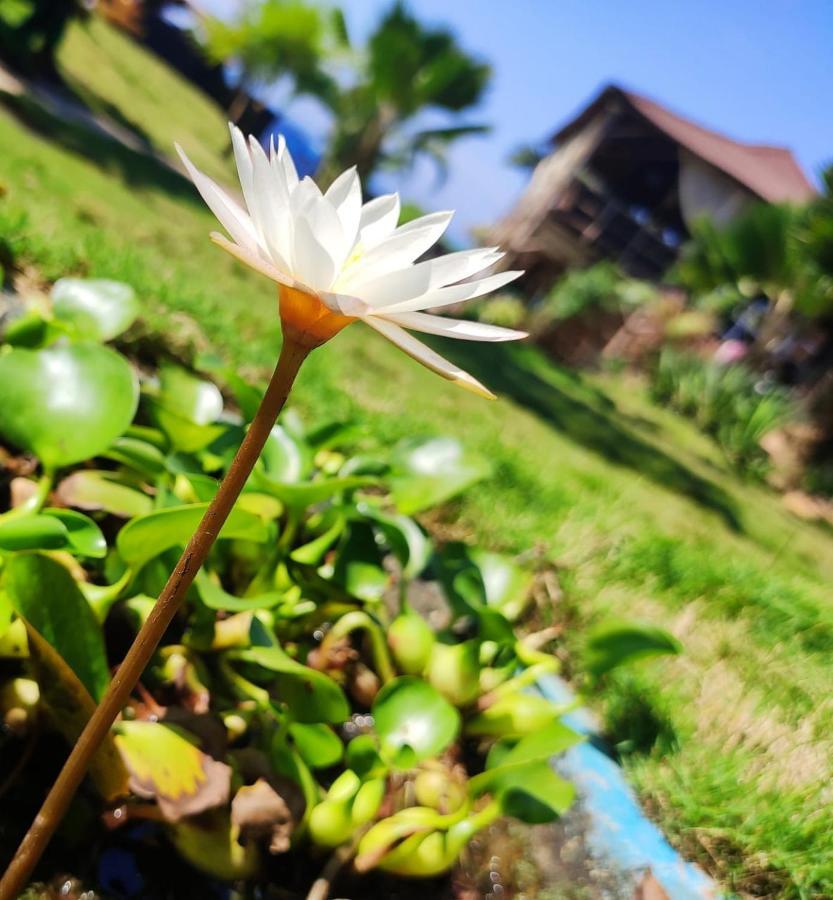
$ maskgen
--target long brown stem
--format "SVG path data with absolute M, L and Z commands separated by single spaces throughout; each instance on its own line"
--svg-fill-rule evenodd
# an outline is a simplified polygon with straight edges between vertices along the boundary
M 123 707 L 174 616 L 184 596 L 207 556 L 246 482 L 259 456 L 277 417 L 283 407 L 301 365 L 309 352 L 309 346 L 288 337 L 285 330 L 284 342 L 277 365 L 256 415 L 215 497 L 179 560 L 150 614 L 113 678 L 108 690 L 84 729 L 0 883 L 0 900 L 16 900 L 66 811 L 96 751 Z

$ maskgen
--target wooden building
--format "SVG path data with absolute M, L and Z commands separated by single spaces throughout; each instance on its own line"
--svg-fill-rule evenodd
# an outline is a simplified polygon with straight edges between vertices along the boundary
M 725 223 L 752 202 L 802 202 L 814 195 L 813 187 L 788 149 L 739 142 L 699 125 L 646 98 L 611 85 L 551 138 L 552 151 L 535 168 L 530 183 L 514 209 L 494 227 L 489 240 L 508 249 L 507 267 L 526 269 L 524 287 L 532 294 L 545 290 L 568 268 L 589 265 L 601 259 L 612 259 L 631 276 L 658 280 L 675 259 L 693 221 L 704 214 Z

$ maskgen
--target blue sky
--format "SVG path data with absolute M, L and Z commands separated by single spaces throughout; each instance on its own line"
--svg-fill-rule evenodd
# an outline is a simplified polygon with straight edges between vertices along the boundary
M 466 48 L 490 60 L 495 71 L 492 86 L 484 102 L 469 118 L 494 126 L 488 137 L 468 139 L 453 149 L 448 182 L 438 187 L 432 169 L 419 170 L 409 177 L 386 183 L 427 208 L 457 208 L 453 235 L 461 240 L 473 226 L 488 224 L 510 207 L 523 187 L 525 177 L 507 164 L 507 158 L 518 145 L 537 141 L 554 131 L 610 80 L 654 98 L 689 117 L 738 139 L 791 146 L 811 178 L 833 155 L 833 0 L 524 0 L 411 0 L 411 7 L 427 21 L 450 25 Z M 390 0 L 349 0 L 343 4 L 354 40 L 365 35 Z M 321 140 L 327 123 L 311 104 L 297 103 L 291 115 Z M 237 0 L 201 0 L 201 5 L 221 12 L 233 8 Z

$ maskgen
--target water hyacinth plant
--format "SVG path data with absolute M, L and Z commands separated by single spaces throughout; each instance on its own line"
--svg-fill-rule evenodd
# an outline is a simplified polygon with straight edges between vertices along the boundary
M 389 451 L 349 452 L 358 436 L 348 423 L 330 422 L 311 429 L 289 414 L 269 434 L 261 457 L 187 597 L 187 604 L 143 675 L 142 692 L 97 747 L 88 767 L 92 785 L 114 823 L 158 819 L 183 858 L 215 879 L 265 878 L 271 856 L 319 848 L 362 873 L 375 868 L 397 876 L 433 876 L 449 868 L 469 838 L 505 813 L 533 822 L 549 820 L 568 807 L 573 790 L 549 769 L 548 757 L 581 739 L 558 720 L 559 710 L 526 689 L 556 662 L 516 636 L 513 625 L 529 605 L 533 574 L 506 557 L 453 544 L 438 548 L 411 515 L 443 502 L 489 474 L 489 465 L 449 438 L 407 439 Z M 154 595 L 178 546 L 184 545 L 219 489 L 215 478 L 235 466 L 229 450 L 257 414 L 250 386 L 225 371 L 244 417 L 230 416 L 215 385 L 169 363 L 138 385 L 129 361 L 99 342 L 128 326 L 136 313 L 132 295 L 104 282 L 61 281 L 53 289 L 53 308 L 17 318 L 0 353 L 0 374 L 7 388 L 0 402 L 0 436 L 38 457 L 44 470 L 39 480 L 19 475 L 12 484 L 13 506 L 0 517 L 0 659 L 18 661 L 21 669 L 0 686 L 0 711 L 24 738 L 41 718 L 48 728 L 75 742 L 95 704 L 113 688 L 107 662 L 105 624 L 140 631 L 153 616 Z M 408 598 L 417 577 L 443 595 L 447 616 L 433 628 Z M 62 410 L 77 426 L 68 440 L 64 417 L 43 415 L 42 404 L 69 378 L 74 389 Z M 471 779 L 462 761 L 466 744 L 482 749 L 481 772 Z M 62 323 L 63 296 L 79 311 Z M 332 874 L 313 886 L 320 896 Z
M 374 446 L 350 423 L 331 421 L 308 427 L 291 410 L 271 429 L 259 461 L 144 675 L 89 763 L 89 789 L 79 800 L 91 823 L 84 838 L 102 854 L 147 853 L 164 835 L 180 856 L 211 880 L 279 881 L 291 896 L 325 897 L 340 867 L 398 877 L 430 877 L 448 870 L 469 838 L 504 814 L 534 823 L 553 819 L 569 805 L 573 789 L 550 770 L 549 758 L 581 739 L 560 721 L 560 710 L 530 689 L 556 662 L 515 631 L 530 604 L 535 574 L 506 556 L 454 543 L 436 544 L 413 517 L 447 501 L 491 474 L 488 462 L 449 437 L 408 438 L 389 450 Z M 100 343 L 128 327 L 138 311 L 132 291 L 114 283 L 63 279 L 53 287 L 51 308 L 36 308 L 11 322 L 0 347 L 0 439 L 31 455 L 17 458 L 9 510 L 0 514 L 0 711 L 6 733 L 0 751 L 25 778 L 4 779 L 0 828 L 32 786 L 41 734 L 75 742 L 112 682 L 108 663 L 153 614 L 155 596 L 233 463 L 232 452 L 258 411 L 258 390 L 227 369 L 216 372 L 233 392 L 240 414 L 226 409 L 216 385 L 168 361 L 138 381 L 129 360 Z M 590 635 L 586 668 L 598 677 L 633 658 L 678 650 L 669 636 L 631 623 Z M 70 382 L 59 414 L 43 406 Z M 92 824 L 102 811 L 111 832 Z
M 278 284 L 283 343 L 275 371 L 235 455 L 205 511 L 175 514 L 174 546 L 180 542 L 182 521 L 196 528 L 130 648 L 73 747 L 72 752 L 0 884 L 0 899 L 16 898 L 66 810 L 87 769 L 110 736 L 110 730 L 225 526 L 235 533 L 233 508 L 256 466 L 306 355 L 360 318 L 439 375 L 486 396 L 493 396 L 477 381 L 411 336 L 405 328 L 473 340 L 510 340 L 523 334 L 484 324 L 449 320 L 422 311 L 482 295 L 511 281 L 519 273 L 505 273 L 468 280 L 496 262 L 500 255 L 493 249 L 465 251 L 417 263 L 418 259 L 438 241 L 452 214 L 435 213 L 398 228 L 399 198 L 393 194 L 362 204 L 361 187 L 355 171 L 344 172 L 323 194 L 310 178 L 299 179 L 284 141 L 267 156 L 258 143 L 231 129 L 245 209 L 181 155 L 200 193 L 232 238 L 212 235 L 219 245 Z M 85 388 L 110 351 L 91 341 L 29 350 L 17 348 L 3 358 L 8 382 L 34 386 L 5 405 L 5 431 L 12 442 L 41 456 L 45 478 L 30 507 L 38 512 L 58 467 L 85 459 L 93 452 L 78 421 L 65 421 L 65 436 L 53 454 L 53 443 L 40 438 L 65 411 L 86 401 Z M 252 687 L 254 702 L 269 703 L 249 668 L 276 673 L 287 691 L 295 684 L 290 673 L 298 665 L 277 646 L 244 650 L 226 669 Z M 86 410 L 95 432 L 112 440 L 125 429 L 136 406 L 135 386 L 114 372 L 105 378 L 123 402 Z M 79 303 L 69 316 L 84 328 L 102 320 Z M 420 825 L 415 833 L 443 834 L 443 821 Z M 12 584 L 24 584 L 32 575 L 30 558 Z M 149 529 L 134 542 L 140 559 L 148 537 L 158 529 Z M 15 429 L 22 409 L 32 410 L 24 430 Z M 40 342 L 45 341 L 58 316 L 44 324 Z M 48 375 L 63 373 L 58 389 Z M 96 338 L 109 336 L 106 323 Z M 313 796 L 307 795 L 307 812 L 311 812 Z

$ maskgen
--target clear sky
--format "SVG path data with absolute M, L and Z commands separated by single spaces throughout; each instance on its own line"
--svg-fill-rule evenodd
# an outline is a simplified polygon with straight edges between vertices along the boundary
M 524 176 L 506 163 L 516 146 L 541 140 L 569 118 L 607 82 L 613 81 L 654 98 L 697 121 L 742 140 L 788 145 L 813 179 L 824 164 L 833 161 L 833 0 L 418 0 L 411 0 L 410 7 L 428 22 L 449 24 L 467 49 L 488 59 L 494 67 L 493 84 L 484 102 L 469 118 L 494 126 L 489 136 L 464 140 L 451 152 L 449 181 L 438 187 L 431 169 L 388 184 L 425 207 L 458 209 L 453 235 L 460 240 L 472 226 L 490 223 L 510 206 L 524 185 Z M 344 7 L 354 39 L 362 37 L 391 0 L 345 0 Z M 323 138 L 324 122 L 308 104 L 296 104 L 292 116 L 316 137 Z M 201 0 L 204 7 L 231 9 L 238 0 Z

